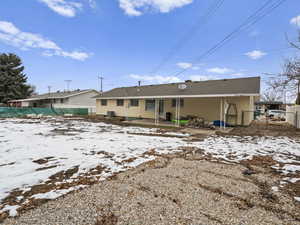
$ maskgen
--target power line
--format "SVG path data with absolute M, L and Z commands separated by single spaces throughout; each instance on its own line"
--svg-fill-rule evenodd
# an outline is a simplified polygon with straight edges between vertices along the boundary
M 280 53 L 284 51 L 290 50 L 294 50 L 293 49 L 292 47 L 282 47 L 284 48 L 272 49 L 264 49 L 263 51 L 267 53 L 267 55 L 276 55 L 273 53 Z M 241 56 L 245 56 L 245 54 L 238 54 L 234 55 L 231 57 L 227 57 L 223 59 L 228 59 L 232 60 L 233 59 L 237 59 L 241 57 Z M 210 62 L 215 62 L 217 60 L 221 60 L 224 58 L 214 58 L 216 59 L 206 60 L 205 59 L 205 63 Z
M 205 52 L 195 60 L 193 61 L 194 63 L 199 61 L 204 58 L 211 55 L 230 41 L 237 36 L 245 29 L 249 28 L 258 22 L 270 13 L 277 8 L 287 0 L 280 0 L 275 2 L 272 0 L 268 0 L 264 5 L 257 10 L 251 15 L 240 25 L 230 33 L 223 39 L 211 48 Z M 173 75 L 177 76 L 188 70 L 188 67 L 187 69 L 183 69 L 178 72 Z
M 198 31 L 199 26 L 203 26 L 207 24 L 209 20 L 210 19 L 215 15 L 217 11 L 223 4 L 225 0 L 215 0 L 214 4 L 211 5 L 208 9 L 207 13 L 200 17 L 197 23 L 195 23 L 175 45 L 162 60 L 150 73 L 150 74 L 154 74 L 155 73 L 159 70 L 175 55 L 178 50 L 182 48 L 184 44 L 188 42 L 192 37 L 194 33 Z

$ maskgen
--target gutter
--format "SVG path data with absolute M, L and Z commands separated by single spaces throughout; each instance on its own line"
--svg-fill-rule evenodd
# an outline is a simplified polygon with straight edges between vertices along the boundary
M 228 94 L 204 95 L 178 95 L 160 96 L 139 96 L 123 97 L 119 96 L 121 97 L 96 97 L 96 99 L 153 99 L 158 98 L 162 99 L 181 98 L 200 98 L 219 97 L 242 97 L 247 96 L 245 97 L 255 96 L 259 96 L 261 95 L 257 93 L 254 93 L 250 94 Z

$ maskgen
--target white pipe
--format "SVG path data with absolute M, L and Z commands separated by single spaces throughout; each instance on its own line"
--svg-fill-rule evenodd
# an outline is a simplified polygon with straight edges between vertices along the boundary
M 178 108 L 179 108 L 178 111 L 178 127 L 180 127 L 180 113 L 181 105 L 181 101 L 179 100 L 181 100 L 179 97 L 178 103 L 179 101 L 178 105 L 179 103 Z

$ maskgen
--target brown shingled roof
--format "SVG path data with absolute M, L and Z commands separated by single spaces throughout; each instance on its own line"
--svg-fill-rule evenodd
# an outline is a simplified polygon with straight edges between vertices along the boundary
M 218 80 L 200 81 L 192 82 L 176 83 L 156 85 L 137 86 L 116 88 L 109 91 L 105 92 L 101 95 L 96 96 L 95 98 L 115 98 L 142 97 L 175 96 L 212 95 L 239 95 L 237 94 L 246 95 L 251 94 L 251 95 L 260 93 L 260 77 L 248 77 L 250 78 L 226 79 Z

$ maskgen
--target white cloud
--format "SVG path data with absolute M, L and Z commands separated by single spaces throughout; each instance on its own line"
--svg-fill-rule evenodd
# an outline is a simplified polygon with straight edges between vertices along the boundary
M 208 75 L 192 75 L 188 78 L 190 78 L 190 80 L 195 81 L 201 81 L 212 80 L 217 79 L 217 77 Z
M 198 66 L 196 66 L 191 63 L 185 62 L 180 62 L 176 64 L 179 68 L 183 69 L 187 69 L 198 70 L 201 68 Z M 198 65 L 203 65 L 201 64 L 200 64 Z
M 50 9 L 59 14 L 66 17 L 72 17 L 76 16 L 77 11 L 81 10 L 82 8 L 82 4 L 78 2 L 76 2 L 65 0 L 38 0 L 40 1 L 47 5 Z
M 5 33 L 13 35 L 18 33 L 20 32 L 19 29 L 18 29 L 11 23 L 4 21 L 0 21 L 0 30 L 1 32 L 5 32 Z
M 292 24 L 296 25 L 300 27 L 300 15 L 298 16 L 297 16 L 291 19 L 290 22 Z
M 260 59 L 261 58 L 266 55 L 268 54 L 264 52 L 259 50 L 255 50 L 245 53 L 245 55 L 254 60 Z
M 132 74 L 128 76 L 130 77 L 137 80 L 161 84 L 162 83 L 173 83 L 180 82 L 183 81 L 179 78 L 174 76 L 167 76 L 153 75 L 155 76 L 147 75 L 142 75 Z
M 214 67 L 216 68 L 211 68 L 207 69 L 207 72 L 219 74 L 224 74 L 233 72 L 234 70 L 228 68 L 224 68 Z
M 83 61 L 90 57 L 91 55 L 91 54 L 84 52 L 74 51 L 70 52 L 62 51 L 54 51 L 52 52 L 46 51 L 42 53 L 44 54 L 42 55 L 47 56 L 57 56 L 68 57 L 76 60 Z
M 230 74 L 233 76 L 244 76 L 245 74 L 241 72 L 236 73 Z
M 184 62 L 180 62 L 176 64 L 179 68 L 186 69 L 190 68 L 194 65 L 191 63 Z
M 39 34 L 30 33 L 28 32 L 24 32 L 20 30 L 12 23 L 5 21 L 0 21 L 0 41 L 10 45 L 14 46 L 23 50 L 36 49 L 40 49 L 44 50 L 43 55 L 50 56 L 55 56 L 53 55 L 61 56 L 83 61 L 83 60 L 87 59 L 90 55 L 89 53 L 78 51 L 74 51 L 70 52 L 66 51 L 61 48 L 54 42 L 43 37 Z
M 134 16 L 139 16 L 143 14 L 145 12 L 150 10 L 154 10 L 163 13 L 167 13 L 176 8 L 182 7 L 186 5 L 190 4 L 194 1 L 192 0 L 119 0 L 120 9 L 121 8 L 124 10 L 127 15 Z
M 97 6 L 96 0 L 88 0 L 89 6 L 92 8 L 96 8 Z

